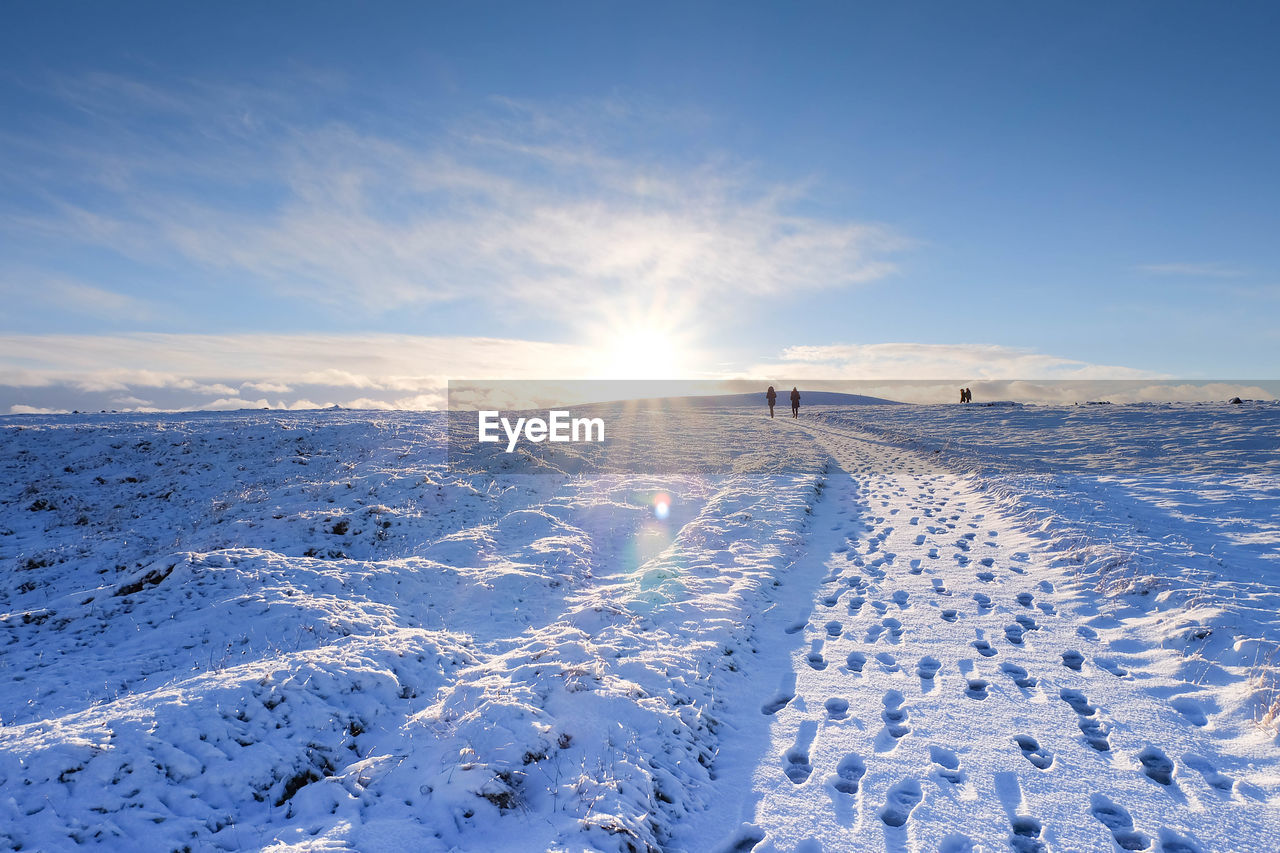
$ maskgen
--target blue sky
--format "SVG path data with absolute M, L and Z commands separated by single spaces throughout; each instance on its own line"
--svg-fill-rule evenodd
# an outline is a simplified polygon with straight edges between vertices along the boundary
M 1269 3 L 784 3 L 92 4 L 9 4 L 0 31 L 0 272 L 0 408 L 143 407 L 326 403 L 430 405 L 444 378 L 532 375 L 1005 378 L 1188 377 L 1272 378 L 1280 374 L 1280 110 L 1279 6 Z

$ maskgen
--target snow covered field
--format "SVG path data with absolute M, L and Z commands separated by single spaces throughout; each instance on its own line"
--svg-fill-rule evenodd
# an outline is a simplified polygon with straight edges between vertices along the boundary
M 438 413 L 280 412 L 0 417 L 0 559 L 8 572 L 0 600 L 0 839 L 12 849 L 535 850 L 1100 850 L 1231 851 L 1280 849 L 1280 758 L 1275 648 L 1280 638 L 1280 406 L 878 407 L 815 408 L 771 421 L 752 408 L 671 414 L 649 452 L 707 459 L 706 474 L 676 464 L 644 474 L 605 468 L 597 455 L 559 450 L 541 475 L 500 475 L 445 464 L 445 418 Z

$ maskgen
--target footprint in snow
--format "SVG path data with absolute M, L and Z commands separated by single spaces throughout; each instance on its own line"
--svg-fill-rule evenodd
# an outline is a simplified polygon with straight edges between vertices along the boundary
M 896 643 L 900 642 L 904 629 L 901 621 L 892 617 L 882 619 L 882 624 L 889 633 L 891 642 Z
M 844 719 L 847 715 L 849 704 L 848 700 L 838 697 L 833 697 L 826 700 L 824 706 L 830 719 L 837 720 Z
M 841 593 L 838 592 L 824 597 L 821 602 L 824 606 L 829 608 L 835 606 L 839 599 Z
M 1025 630 L 1021 625 L 1014 624 L 1007 626 L 1004 630 L 1005 636 L 1008 642 L 1015 645 L 1023 645 L 1023 637 Z
M 933 590 L 936 594 L 943 595 L 949 595 L 951 594 L 941 579 L 935 578 L 932 581 Z
M 943 609 L 940 614 L 941 618 L 945 621 L 950 622 L 954 622 L 957 620 L 958 614 L 957 610 L 953 609 Z
M 934 745 L 929 747 L 930 757 L 935 765 L 938 776 L 944 780 L 953 784 L 963 783 L 965 775 L 960 766 L 959 758 L 953 750 Z
M 1173 782 L 1174 764 L 1163 751 L 1156 747 L 1149 745 L 1138 754 L 1138 758 L 1142 766 L 1142 772 L 1148 777 L 1160 784 L 1169 787 Z
M 804 629 L 808 623 L 808 619 L 807 615 L 789 624 L 784 630 L 787 635 L 794 634 Z
M 1127 810 L 1104 795 L 1096 793 L 1091 796 L 1091 814 L 1111 832 L 1116 844 L 1123 850 L 1130 851 L 1147 850 L 1150 846 L 1150 840 L 1141 833 L 1135 831 L 1132 818 Z
M 1200 756 L 1188 753 L 1182 756 L 1182 760 L 1186 765 L 1200 774 L 1208 785 L 1220 792 L 1230 793 L 1233 789 L 1234 778 L 1220 772 L 1206 759 Z
M 1009 837 L 1010 846 L 1017 853 L 1046 853 L 1048 848 L 1041 839 L 1042 825 L 1038 819 L 1030 816 L 1022 815 L 1013 815 L 1010 820 L 1012 833 Z
M 882 716 L 887 733 L 895 740 L 900 739 L 910 732 L 908 724 L 908 711 L 902 706 L 905 699 L 902 693 L 896 690 L 889 690 L 883 697 L 884 710 Z
M 1024 607 L 1032 607 L 1033 595 L 1028 592 L 1022 592 L 1017 595 L 1016 599 L 1018 604 Z
M 1084 658 L 1080 652 L 1073 650 L 1068 650 L 1062 653 L 1062 659 L 1064 666 L 1074 671 L 1081 672 Z
M 1038 630 L 1040 626 L 1032 616 L 1024 614 L 1019 614 L 1014 617 L 1014 621 L 1018 623 L 1024 630 L 1029 631 Z
M 932 680 L 935 676 L 941 667 L 941 663 L 935 658 L 931 656 L 925 656 L 920 659 L 917 665 L 917 674 L 921 679 L 928 680 Z
M 926 540 L 926 536 L 924 534 L 920 534 L 915 537 L 914 541 L 914 545 L 918 546 L 923 545 Z
M 1095 657 L 1094 662 L 1100 668 L 1119 678 L 1124 678 L 1129 676 L 1128 670 L 1112 659 L 1103 657 Z
M 1208 721 L 1208 709 L 1204 703 L 1194 698 L 1184 696 L 1175 698 L 1170 701 L 1170 706 L 1193 725 L 1200 727 L 1207 725 Z
M 837 764 L 835 777 L 832 781 L 832 786 L 836 791 L 850 795 L 856 795 L 860 787 L 860 783 L 866 772 L 865 762 L 856 753 L 849 753 Z
M 1080 626 L 1076 629 L 1076 633 L 1083 638 L 1091 640 L 1096 640 L 1097 636 L 1097 631 L 1087 626 Z
M 986 679 L 975 677 L 967 679 L 967 685 L 965 691 L 965 695 L 972 699 L 981 700 L 985 700 L 988 695 L 987 690 L 990 684 Z
M 990 657 L 994 656 L 998 653 L 990 644 L 987 640 L 979 638 L 972 642 L 971 646 L 977 650 L 979 654 L 985 657 Z
M 880 665 L 882 670 L 886 672 L 897 672 L 901 669 L 893 655 L 887 652 L 881 652 L 876 655 L 876 660 Z
M 812 773 L 812 767 L 809 758 L 810 749 L 817 732 L 817 721 L 805 720 L 800 726 L 795 743 L 784 755 L 784 772 L 793 783 L 799 785 L 806 781 Z
M 1193 840 L 1166 827 L 1162 827 L 1158 831 L 1159 842 L 1162 853 L 1205 853 L 1204 848 Z
M 866 662 L 866 655 L 859 651 L 851 651 L 846 660 L 847 667 L 851 672 L 858 673 L 862 672 Z
M 1013 739 L 1023 754 L 1032 765 L 1041 770 L 1046 770 L 1053 764 L 1053 754 L 1044 749 L 1034 737 L 1024 734 L 1017 734 Z
M 1061 688 L 1060 697 L 1069 704 L 1078 716 L 1078 726 L 1087 743 L 1094 749 L 1101 752 L 1110 751 L 1109 728 L 1103 721 L 1098 713 L 1098 708 L 1090 703 L 1081 691 L 1070 688 Z
M 811 650 L 805 658 L 810 667 L 818 671 L 824 670 L 828 665 L 822 653 L 823 643 L 822 639 L 816 639 L 812 641 Z
M 828 635 L 833 638 L 840 636 L 843 630 L 842 623 L 836 620 L 832 620 L 825 624 L 825 629 Z
M 979 562 L 985 567 L 989 568 L 993 566 L 994 560 L 992 557 L 985 557 L 981 558 Z
M 903 827 L 907 822 L 911 814 L 923 799 L 923 792 L 918 782 L 913 779 L 907 779 L 898 783 L 889 790 L 884 808 L 880 812 L 881 820 L 888 826 L 896 828 Z
M 792 671 L 784 676 L 778 690 L 773 698 L 762 706 L 761 712 L 766 715 L 774 715 L 795 698 L 796 674 Z
M 989 583 L 995 580 L 994 572 L 984 571 L 982 572 L 978 572 L 975 576 L 977 580 Z
M 1011 663 L 1005 663 L 1001 665 L 1001 670 L 1010 676 L 1018 687 L 1024 689 L 1029 689 L 1038 685 L 1038 679 L 1029 675 L 1026 669 L 1018 665 Z
M 982 593 L 974 593 L 972 597 L 977 604 L 980 610 L 990 610 L 992 605 L 990 597 Z

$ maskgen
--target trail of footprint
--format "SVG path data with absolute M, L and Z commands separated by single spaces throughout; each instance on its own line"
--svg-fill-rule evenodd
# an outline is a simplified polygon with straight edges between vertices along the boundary
M 895 643 L 900 642 L 904 629 L 901 621 L 895 618 L 890 617 L 883 620 L 882 624 L 889 634 L 890 642 Z
M 843 720 L 847 715 L 849 704 L 848 700 L 838 697 L 832 697 L 827 699 L 824 705 L 830 719 L 837 720 Z
M 858 673 L 862 673 L 866 662 L 866 654 L 856 650 L 849 653 L 846 660 L 847 667 L 851 672 Z
M 881 652 L 876 655 L 876 659 L 881 668 L 884 672 L 897 672 L 901 669 L 895 658 L 892 654 L 885 652 Z
M 764 704 L 761 710 L 764 715 L 774 715 L 794 699 L 797 678 L 795 672 L 789 672 L 783 676 L 778 690 L 774 698 Z
M 940 778 L 953 784 L 961 784 L 965 778 L 965 773 L 961 768 L 959 759 L 956 753 L 949 749 L 931 744 L 929 750 L 931 759 L 937 767 L 936 772 Z
M 1054 759 L 1053 754 L 1042 747 L 1034 737 L 1024 734 L 1017 734 L 1013 739 L 1029 762 L 1038 769 L 1045 770 L 1051 766 Z
M 1007 641 L 1014 645 L 1022 645 L 1025 630 L 1020 624 L 1014 624 L 1005 627 L 1004 632 Z
M 799 785 L 806 781 L 812 773 L 812 766 L 809 759 L 810 750 L 817 732 L 817 721 L 807 720 L 801 723 L 795 743 L 784 755 L 784 772 L 793 783 Z
M 977 580 L 984 582 L 994 582 L 995 576 L 993 572 L 987 571 L 977 572 L 975 576 Z
M 1102 794 L 1094 793 L 1091 798 L 1091 814 L 1110 830 L 1117 845 L 1127 851 L 1147 850 L 1150 846 L 1150 840 L 1141 833 L 1135 831 L 1132 818 L 1128 811 Z
M 956 622 L 958 614 L 957 610 L 948 608 L 941 611 L 940 615 L 943 620 L 949 622 Z
M 898 783 L 889 790 L 884 808 L 880 812 L 881 819 L 888 826 L 896 828 L 903 827 L 907 822 L 911 814 L 923 799 L 923 792 L 918 782 L 913 779 L 905 779 Z
M 835 778 L 832 782 L 834 789 L 844 794 L 855 795 L 859 792 L 861 779 L 865 776 L 866 768 L 864 761 L 856 753 L 849 753 L 837 764 Z
M 910 606 L 908 602 L 909 594 L 906 590 L 897 590 L 891 596 L 893 600 L 899 607 L 901 609 L 905 610 Z
M 1081 672 L 1084 660 L 1083 654 L 1075 650 L 1067 650 L 1061 655 L 1064 666 L 1074 671 Z
M 933 590 L 936 594 L 943 595 L 951 595 L 951 592 L 946 587 L 942 580 L 935 577 L 932 581 Z
M 992 606 L 991 598 L 983 593 L 974 593 L 972 597 L 981 611 L 989 610 Z
M 825 630 L 829 637 L 835 638 L 840 636 L 843 630 L 843 626 L 842 623 L 836 620 L 832 620 L 825 624 Z
M 1033 600 L 1033 595 L 1028 592 L 1022 592 L 1017 595 L 1016 598 L 1017 603 L 1022 606 L 1028 608 L 1032 606 Z

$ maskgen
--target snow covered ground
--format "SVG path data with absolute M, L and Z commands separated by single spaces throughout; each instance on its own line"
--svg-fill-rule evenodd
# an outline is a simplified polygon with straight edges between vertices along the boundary
M 445 463 L 445 417 L 434 413 L 280 412 L 0 417 L 0 559 L 8 570 L 0 602 L 0 840 L 12 849 L 531 850 L 1280 850 L 1280 770 L 1274 652 L 1280 632 L 1280 405 L 1239 406 L 930 407 L 890 406 L 805 409 L 799 422 L 743 408 L 670 414 L 645 453 L 707 462 L 620 470 L 595 453 L 563 450 L 542 458 L 537 476 Z

